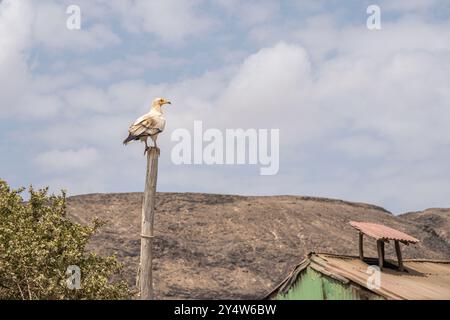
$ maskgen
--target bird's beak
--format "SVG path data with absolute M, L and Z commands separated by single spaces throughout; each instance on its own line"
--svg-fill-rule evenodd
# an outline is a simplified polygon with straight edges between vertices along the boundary
M 171 101 L 166 100 L 165 103 L 166 104 L 171 104 Z

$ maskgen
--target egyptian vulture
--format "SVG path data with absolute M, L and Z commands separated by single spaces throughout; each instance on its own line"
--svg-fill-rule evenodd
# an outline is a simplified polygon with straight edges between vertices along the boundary
M 162 111 L 161 107 L 165 104 L 171 104 L 171 102 L 163 98 L 156 98 L 153 102 L 150 111 L 146 114 L 140 117 L 130 126 L 128 131 L 129 133 L 128 137 L 123 141 L 124 146 L 131 141 L 138 140 L 145 142 L 145 150 L 144 155 L 149 149 L 149 147 L 146 140 L 150 137 L 154 143 L 154 147 L 157 148 L 156 140 L 159 133 L 161 133 L 164 129 L 166 120 Z

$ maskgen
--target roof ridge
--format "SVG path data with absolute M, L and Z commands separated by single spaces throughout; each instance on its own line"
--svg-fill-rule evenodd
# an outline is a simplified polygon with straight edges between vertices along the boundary
M 359 256 L 353 255 L 337 254 L 333 253 L 321 252 L 311 252 L 307 255 L 317 255 L 315 256 L 321 255 L 330 256 L 338 258 L 343 258 L 360 259 Z M 425 258 L 409 258 L 407 259 L 403 259 L 404 262 L 425 262 L 440 263 L 449 264 L 450 260 L 429 259 Z M 365 257 L 365 259 L 379 259 L 376 257 Z M 386 262 L 390 260 L 395 261 L 395 259 L 386 259 Z

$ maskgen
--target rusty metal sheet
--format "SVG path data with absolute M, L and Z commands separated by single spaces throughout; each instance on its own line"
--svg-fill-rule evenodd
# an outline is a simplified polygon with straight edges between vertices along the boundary
M 402 232 L 383 225 L 374 223 L 366 222 L 362 222 L 350 221 L 350 225 L 352 226 L 364 234 L 365 234 L 378 240 L 395 240 L 407 243 L 415 243 L 419 242 L 419 240 L 407 234 Z
M 406 271 L 402 272 L 396 269 L 383 268 L 380 275 L 380 286 L 377 288 L 369 288 L 367 284 L 372 273 L 368 271 L 369 265 L 359 259 L 359 257 L 324 253 L 310 253 L 294 270 L 291 274 L 276 287 L 265 298 L 270 299 L 276 297 L 278 293 L 282 294 L 288 291 L 290 287 L 294 286 L 297 281 L 302 281 L 299 275 L 305 268 L 310 267 L 326 276 L 334 275 L 331 278 L 338 279 L 345 284 L 351 282 L 359 285 L 387 299 L 401 300 L 405 299 L 410 300 L 450 300 L 450 261 L 418 260 L 410 259 L 404 261 L 404 266 Z
M 379 288 L 371 290 L 389 299 L 403 299 L 414 300 L 433 299 L 431 300 L 443 299 L 450 300 L 450 261 L 444 261 L 440 262 L 421 260 L 405 260 L 404 264 L 406 272 L 385 268 L 381 272 Z M 367 282 L 370 275 L 367 269 L 369 266 L 357 257 L 342 256 L 329 254 L 319 254 L 312 257 L 313 262 L 315 260 L 321 261 L 321 266 L 325 265 L 329 272 L 335 273 L 367 288 Z

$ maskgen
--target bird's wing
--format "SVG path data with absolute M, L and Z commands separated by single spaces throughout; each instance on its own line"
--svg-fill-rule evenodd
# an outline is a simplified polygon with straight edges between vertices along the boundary
M 129 131 L 130 134 L 135 137 L 154 135 L 162 131 L 158 126 L 158 122 L 152 114 L 147 114 L 139 118 L 130 126 Z

